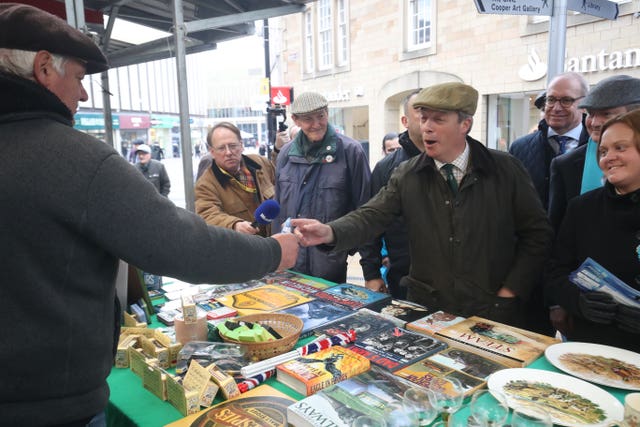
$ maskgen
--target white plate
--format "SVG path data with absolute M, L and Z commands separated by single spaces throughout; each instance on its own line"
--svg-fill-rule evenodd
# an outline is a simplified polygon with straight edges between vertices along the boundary
M 545 351 L 545 355 L 549 362 L 559 369 L 570 374 L 588 381 L 607 386 L 628 390 L 632 390 L 636 391 L 640 390 L 640 354 L 630 351 L 600 344 L 572 342 L 568 342 L 551 345 Z M 590 369 L 588 364 L 581 363 L 573 365 L 561 360 L 561 356 L 568 354 L 568 353 L 579 354 L 587 356 L 598 356 L 610 359 L 615 359 L 630 365 L 639 372 L 634 372 L 635 378 L 633 383 L 623 381 L 621 375 L 611 371 L 609 375 L 606 374 L 607 370 L 606 366 L 599 365 L 595 365 Z M 620 372 L 629 372 L 629 370 L 620 369 Z
M 573 427 L 584 427 L 607 426 L 609 423 L 623 418 L 623 406 L 614 396 L 602 389 L 585 381 L 563 374 L 536 369 L 519 368 L 505 369 L 491 374 L 488 380 L 488 386 L 489 390 L 501 392 L 506 397 L 508 405 L 513 409 L 533 404 L 543 407 L 550 415 L 554 424 Z M 567 392 L 582 399 L 586 399 L 586 403 L 603 412 L 602 418 L 585 419 L 584 416 L 588 414 L 587 410 L 577 410 L 573 413 L 568 409 L 566 404 L 570 401 L 562 398 Z M 548 396 L 546 403 L 539 397 L 534 402 L 529 395 L 515 392 L 508 386 L 517 381 L 528 387 L 552 387 L 545 392 L 541 392 L 538 396 Z M 573 407 L 575 408 L 575 399 Z

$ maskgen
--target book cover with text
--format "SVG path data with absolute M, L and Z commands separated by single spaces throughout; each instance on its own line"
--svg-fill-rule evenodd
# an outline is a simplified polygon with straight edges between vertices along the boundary
M 277 366 L 277 373 L 276 380 L 290 387 L 301 394 L 308 396 L 331 385 L 366 371 L 371 367 L 368 359 L 346 348 L 339 346 L 335 346 L 291 360 Z
M 528 365 L 538 358 L 548 346 L 560 341 L 551 337 L 475 316 L 472 316 L 456 324 L 436 332 L 435 336 L 455 347 L 461 348 L 481 355 L 510 367 L 523 367 Z
M 312 298 L 306 297 L 298 293 L 284 289 L 284 288 L 271 285 L 264 285 L 259 287 L 250 289 L 246 291 L 218 297 L 217 301 L 229 307 L 236 309 L 239 315 L 255 314 L 275 311 L 290 307 L 310 301 Z

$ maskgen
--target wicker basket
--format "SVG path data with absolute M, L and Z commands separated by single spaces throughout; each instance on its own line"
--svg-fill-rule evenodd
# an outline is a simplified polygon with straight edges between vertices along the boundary
M 243 321 L 247 322 L 258 323 L 264 326 L 269 326 L 279 333 L 282 338 L 270 341 L 256 342 L 247 342 L 230 339 L 220 334 L 221 338 L 226 342 L 245 345 L 251 357 L 260 360 L 267 359 L 291 351 L 298 340 L 303 327 L 303 321 L 295 315 L 280 313 L 266 313 L 262 314 L 245 315 L 232 320 L 235 321 Z

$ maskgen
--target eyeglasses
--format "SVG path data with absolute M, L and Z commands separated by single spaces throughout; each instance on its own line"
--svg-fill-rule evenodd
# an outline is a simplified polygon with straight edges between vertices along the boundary
M 394 152 L 400 148 L 401 147 L 393 147 L 385 149 L 386 153 L 389 154 Z
M 220 154 L 224 153 L 228 150 L 233 153 L 237 152 L 240 148 L 241 149 L 242 145 L 238 143 L 231 143 L 233 144 L 229 144 L 217 147 L 213 147 L 213 149 L 216 153 L 220 153 Z
M 566 97 L 558 98 L 552 96 L 548 96 L 545 100 L 545 105 L 548 107 L 554 106 L 558 101 L 563 108 L 568 108 L 572 106 L 577 100 L 584 98 L 584 96 L 581 96 L 577 98 Z

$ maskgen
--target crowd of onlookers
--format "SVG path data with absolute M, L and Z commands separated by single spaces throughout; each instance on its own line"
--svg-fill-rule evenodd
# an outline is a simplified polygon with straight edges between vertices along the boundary
M 569 339 L 601 342 L 638 350 L 640 344 L 628 335 L 640 333 L 640 310 L 633 304 L 623 303 L 600 291 L 586 292 L 570 281 L 570 275 L 590 257 L 631 286 L 640 289 L 640 142 L 632 111 L 640 106 L 640 79 L 619 75 L 602 80 L 591 90 L 581 74 L 569 72 L 556 76 L 534 102 L 542 113 L 537 130 L 513 141 L 507 153 L 490 150 L 469 136 L 479 95 L 472 87 L 459 83 L 445 83 L 410 92 L 402 102 L 404 132 L 386 134 L 382 142 L 383 159 L 377 163 L 371 175 L 361 146 L 328 123 L 328 104 L 322 95 L 310 92 L 301 93 L 290 108 L 297 135 L 278 133 L 270 161 L 253 155 L 243 155 L 238 130 L 230 123 L 217 124 L 206 138 L 211 158 L 202 164 L 196 186 L 196 211 L 210 224 L 227 227 L 243 233 L 267 235 L 278 232 L 286 218 L 292 218 L 302 245 L 294 270 L 340 283 L 346 279 L 346 255 L 359 250 L 366 287 L 461 315 L 479 315 L 551 335 L 558 333 Z M 273 197 L 282 209 L 270 227 L 256 226 L 252 216 L 260 204 Z M 606 122 L 613 141 L 602 141 Z
M 640 310 L 636 301 L 616 299 L 600 289 L 585 291 L 571 282 L 572 273 L 590 258 L 636 290 L 640 288 L 640 79 L 619 75 L 605 79 L 590 89 L 582 77 L 572 72 L 554 77 L 539 100 L 544 115 L 536 132 L 513 142 L 509 152 L 491 150 L 470 136 L 478 103 L 478 91 L 460 82 L 434 84 L 408 94 L 402 105 L 404 132 L 383 142 L 386 155 L 371 172 L 362 145 L 329 124 L 328 101 L 313 91 L 297 95 L 290 112 L 298 134 L 279 133 L 270 156 L 244 155 L 240 132 L 232 123 L 218 123 L 207 135 L 208 152 L 196 185 L 196 215 L 169 202 L 149 144 L 137 144 L 135 166 L 110 146 L 72 127 L 79 102 L 89 99 L 82 83 L 84 76 L 108 70 L 107 59 L 92 39 L 53 15 L 25 4 L 0 3 L 0 198 L 1 258 L 3 262 L 0 321 L 4 326 L 0 360 L 0 411 L 4 425 L 102 426 L 109 393 L 108 381 L 119 330 L 120 310 L 115 291 L 124 261 L 152 274 L 171 276 L 190 283 L 229 283 L 246 281 L 288 268 L 336 282 L 345 281 L 347 254 L 360 251 L 366 287 L 461 316 L 475 315 L 552 334 L 558 331 L 570 340 L 594 342 L 640 351 Z M 273 220 L 253 217 L 260 205 L 273 198 L 281 208 Z M 382 240 L 386 243 L 389 270 L 385 279 L 380 273 Z

